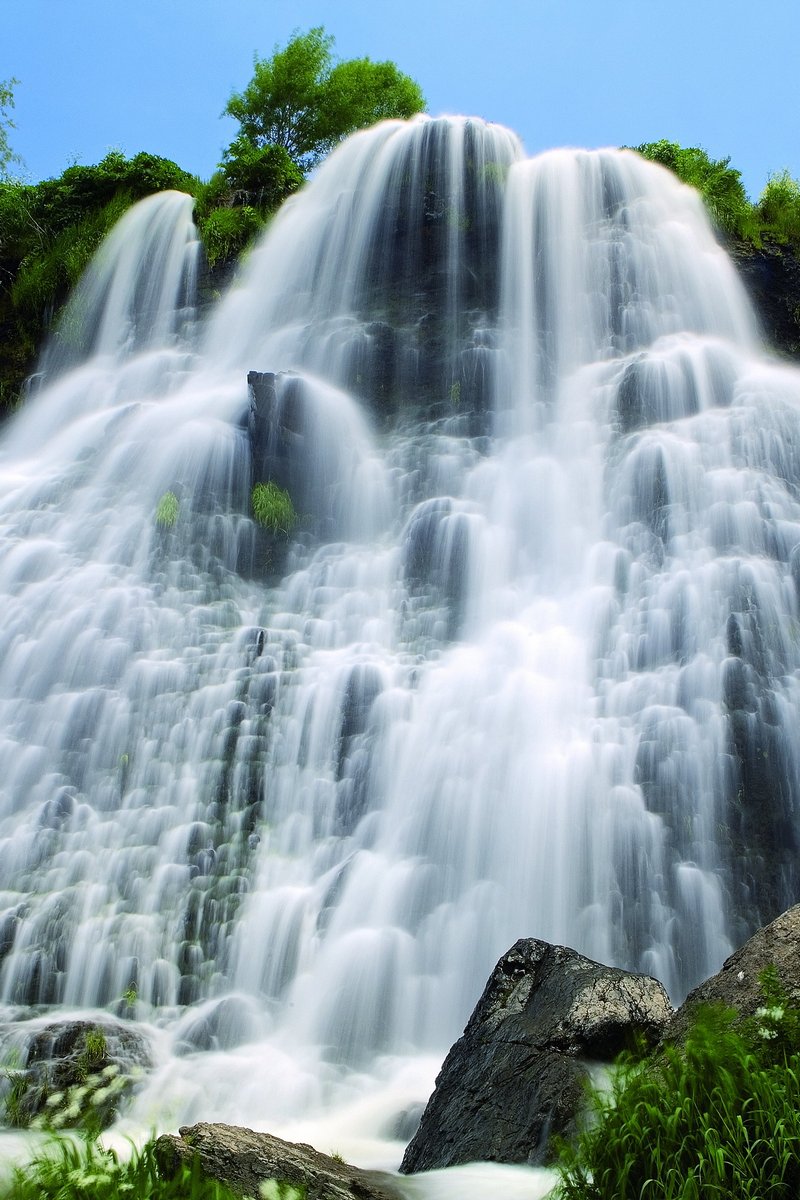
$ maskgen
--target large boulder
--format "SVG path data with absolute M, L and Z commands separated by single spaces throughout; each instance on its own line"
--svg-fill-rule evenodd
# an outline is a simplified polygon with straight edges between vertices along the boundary
M 315 1150 L 309 1145 L 287 1142 L 271 1135 L 225 1124 L 199 1123 L 191 1127 L 182 1127 L 177 1135 L 163 1135 L 157 1139 L 155 1150 L 159 1171 L 163 1178 L 172 1179 L 183 1164 L 190 1165 L 197 1158 L 204 1174 L 223 1183 L 235 1193 L 245 1196 L 260 1196 L 262 1185 L 275 1180 L 285 1189 L 292 1188 L 308 1200 L 400 1200 L 401 1194 L 388 1174 L 365 1171 Z
M 622 1049 L 643 1037 L 648 1044 L 656 1043 L 673 1010 L 663 986 L 656 980 L 598 964 L 567 948 L 532 939 L 521 939 L 498 962 L 462 1036 L 448 1054 L 418 1130 L 405 1153 L 400 1171 L 408 1173 L 478 1160 L 511 1163 L 542 1163 L 548 1160 L 548 1142 L 553 1133 L 568 1137 L 576 1131 L 585 1098 L 585 1084 L 590 1062 L 611 1062 Z
M 696 987 L 672 1017 L 664 1031 L 663 1041 L 681 1044 L 698 1007 L 705 1004 L 720 1004 L 736 1010 L 741 1018 L 750 1018 L 765 1001 L 758 977 L 768 967 L 774 967 L 789 1000 L 800 1007 L 800 903 L 790 908 L 755 934 L 726 960 L 719 972 Z

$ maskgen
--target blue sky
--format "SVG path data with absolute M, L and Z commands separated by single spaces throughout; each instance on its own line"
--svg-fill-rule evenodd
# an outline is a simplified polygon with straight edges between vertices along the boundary
M 335 37 L 338 56 L 391 59 L 421 84 L 432 113 L 465 111 L 512 127 L 531 154 L 557 145 L 619 145 L 666 138 L 706 148 L 715 158 L 729 156 L 755 199 L 770 173 L 785 168 L 800 177 L 800 2 L 793 0 L 485 0 L 1 0 L 0 79 L 19 78 L 12 145 L 24 160 L 24 175 L 33 180 L 59 174 L 71 162 L 95 163 L 110 149 L 159 153 L 207 179 L 236 128 L 219 114 L 232 90 L 243 88 L 251 76 L 253 55 L 267 56 L 296 31 L 322 24 Z

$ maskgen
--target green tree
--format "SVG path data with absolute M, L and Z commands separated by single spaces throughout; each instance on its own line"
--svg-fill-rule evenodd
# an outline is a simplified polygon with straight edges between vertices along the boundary
M 16 127 L 9 114 L 14 107 L 14 87 L 20 82 L 13 76 L 10 80 L 0 81 L 0 178 L 6 177 L 9 167 L 12 163 L 20 161 L 19 157 L 11 149 L 8 138 L 8 131 Z
M 229 159 L 236 156 L 236 148 L 243 140 L 260 149 L 270 145 L 281 146 L 304 173 L 314 167 L 336 143 L 353 131 L 388 117 L 409 117 L 424 109 L 426 103 L 418 85 L 390 62 L 374 63 L 368 58 L 335 63 L 333 55 L 334 39 L 318 26 L 303 34 L 297 33 L 282 50 L 277 45 L 270 59 L 254 58 L 254 75 L 242 93 L 232 93 L 224 112 L 240 122 L 240 137 L 228 151 Z

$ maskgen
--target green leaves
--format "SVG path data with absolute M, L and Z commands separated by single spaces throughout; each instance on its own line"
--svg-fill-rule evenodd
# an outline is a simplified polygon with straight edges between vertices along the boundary
M 644 157 L 668 167 L 684 182 L 698 190 L 703 198 L 712 218 L 719 228 L 732 235 L 758 242 L 758 225 L 741 180 L 740 172 L 730 167 L 730 158 L 715 161 L 700 147 L 682 147 L 676 143 L 663 139 L 657 142 L 640 145 L 634 148 Z
M 788 171 L 784 171 L 770 176 L 759 200 L 758 211 L 767 232 L 779 242 L 800 246 L 800 182 L 792 177 Z
M 776 978 L 771 974 L 762 981 L 766 1005 L 787 1035 L 779 1058 L 771 1053 L 776 1039 L 766 1039 L 770 1050 L 765 1055 L 756 1022 L 736 1025 L 736 1013 L 718 1008 L 701 1009 L 683 1047 L 668 1047 L 650 1059 L 637 1063 L 627 1059 L 615 1074 L 610 1093 L 592 1095 L 595 1122 L 572 1148 L 565 1148 L 557 1194 L 564 1200 L 641 1200 L 648 1197 L 670 1200 L 736 1196 L 740 1200 L 794 1200 L 800 1192 L 800 1159 L 796 1150 L 800 1136 L 800 1051 L 796 1037 L 798 1013 L 773 987 Z
M 284 149 L 302 173 L 311 170 L 338 141 L 355 130 L 389 117 L 408 117 L 424 109 L 426 103 L 418 85 L 391 62 L 374 63 L 368 58 L 334 63 L 333 52 L 334 39 L 318 26 L 303 34 L 297 33 L 283 49 L 276 47 L 270 59 L 254 59 L 254 76 L 243 92 L 232 94 L 224 111 L 240 122 L 241 134 L 231 148 L 244 146 L 241 138 L 258 148 L 273 145 Z

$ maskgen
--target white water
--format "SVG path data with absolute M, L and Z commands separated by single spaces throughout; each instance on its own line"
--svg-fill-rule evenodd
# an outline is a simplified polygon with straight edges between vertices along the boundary
M 677 1000 L 774 908 L 797 898 L 797 602 L 791 554 L 800 543 L 800 374 L 762 358 L 749 304 L 693 193 L 629 152 L 558 151 L 527 162 L 508 131 L 456 119 L 387 124 L 351 138 L 277 218 L 238 283 L 198 333 L 186 327 L 193 240 L 188 200 L 157 196 L 133 211 L 68 315 L 85 358 L 46 358 L 51 380 L 5 434 L 0 463 L 0 864 L 0 992 L 8 1015 L 114 1006 L 135 983 L 137 1016 L 154 1031 L 159 1063 L 130 1116 L 138 1127 L 218 1118 L 273 1130 L 370 1165 L 396 1165 L 407 1133 L 392 1135 L 400 1113 L 422 1102 L 498 956 L 520 935 L 567 943 L 596 958 L 659 975 Z M 267 468 L 283 473 L 303 520 L 270 576 L 249 512 L 249 490 Z M 251 460 L 246 375 L 279 371 L 263 459 Z M 168 490 L 180 501 L 175 527 L 159 527 L 154 515 Z M 764 837 L 779 823 L 774 859 Z

